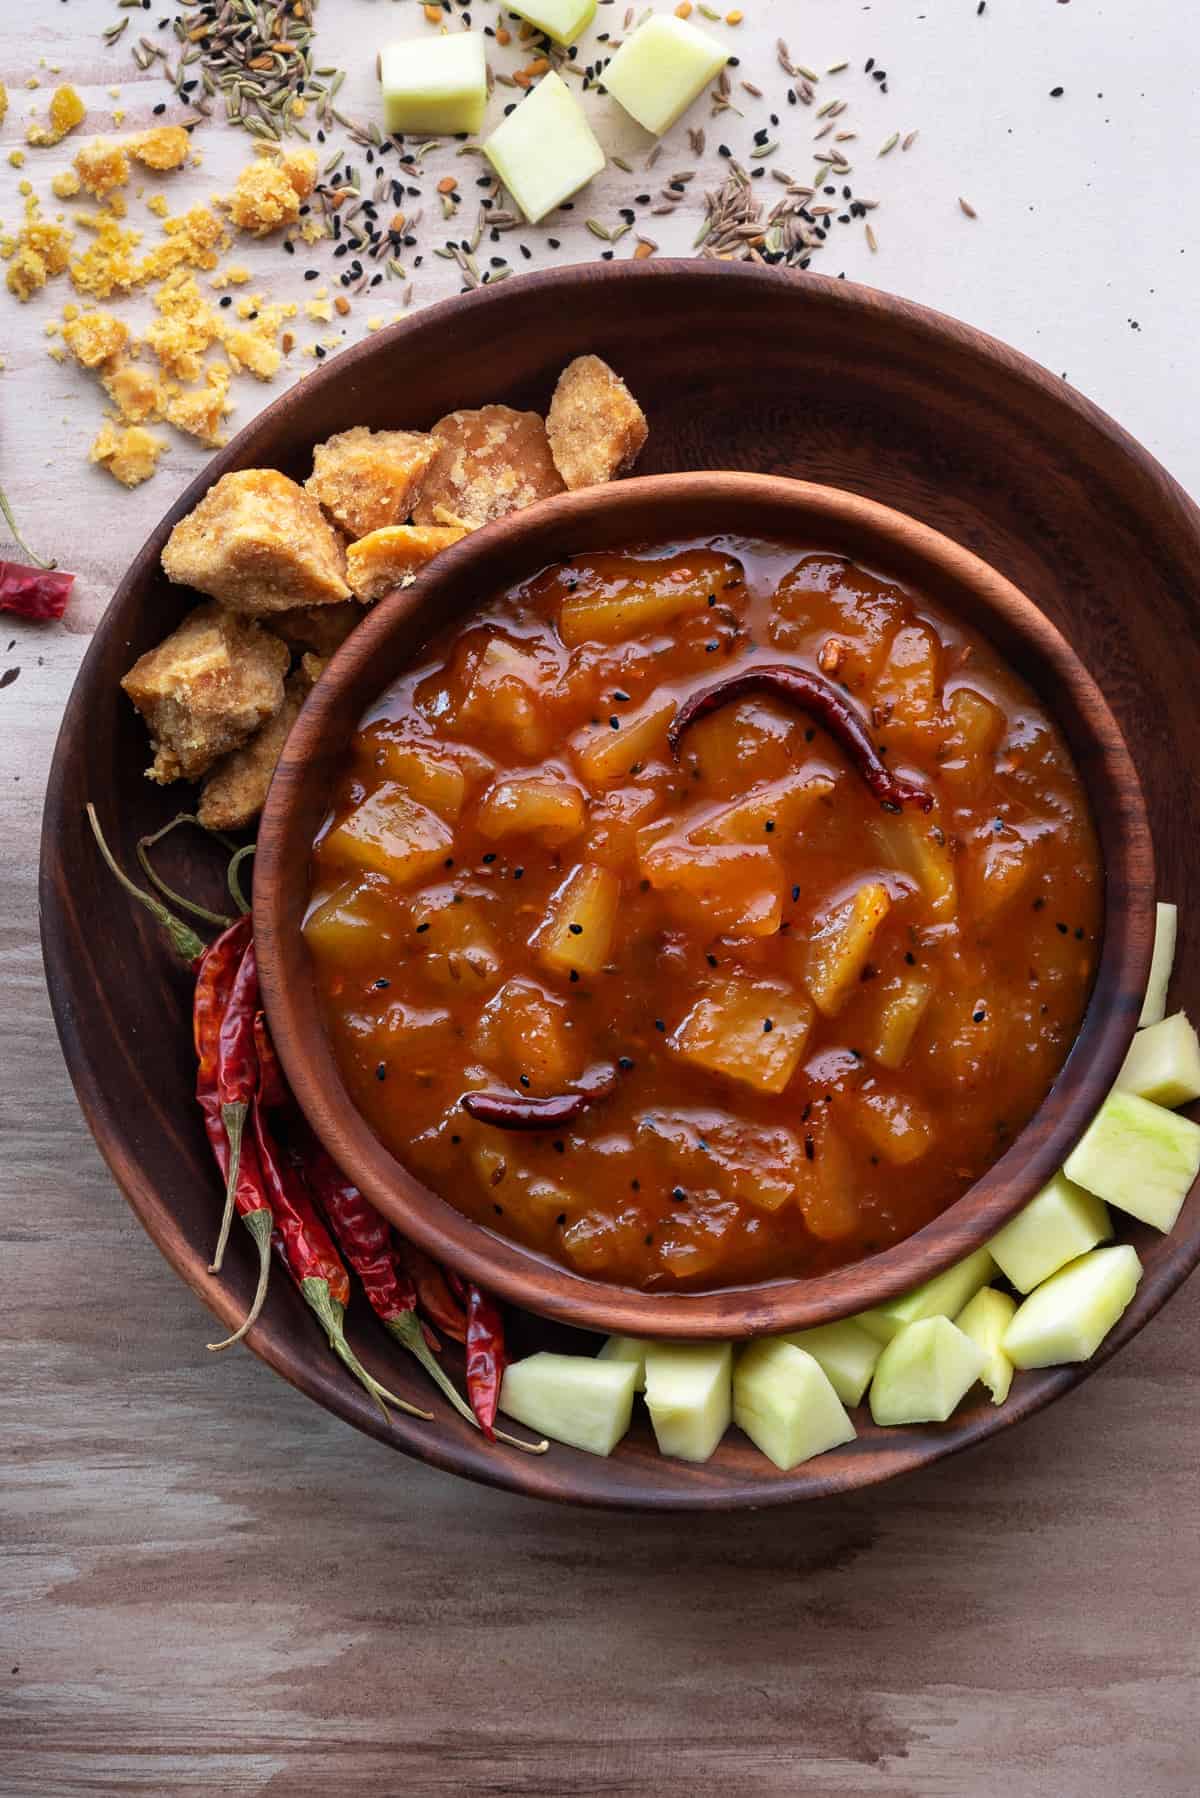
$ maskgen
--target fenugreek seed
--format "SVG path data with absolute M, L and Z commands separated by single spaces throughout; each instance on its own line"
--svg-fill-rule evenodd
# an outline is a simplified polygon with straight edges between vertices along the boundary
M 959 196 L 959 205 L 963 213 L 970 219 L 976 219 L 978 215 L 974 207 L 964 198 Z
M 885 142 L 877 153 L 880 158 L 890 153 L 900 141 L 900 134 L 894 131 Z

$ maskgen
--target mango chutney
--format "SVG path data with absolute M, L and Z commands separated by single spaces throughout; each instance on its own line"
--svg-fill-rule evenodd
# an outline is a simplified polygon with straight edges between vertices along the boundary
M 952 1204 L 1003 1152 L 1048 1092 L 1079 1028 L 1100 954 L 1103 874 L 1083 788 L 1061 735 L 1041 703 L 986 642 L 913 590 L 822 551 L 717 537 L 702 542 L 575 556 L 496 596 L 439 636 L 362 721 L 314 848 L 306 935 L 327 1030 L 348 1091 L 383 1143 L 424 1183 L 467 1215 L 589 1277 L 646 1289 L 699 1289 L 827 1271 L 905 1238 Z

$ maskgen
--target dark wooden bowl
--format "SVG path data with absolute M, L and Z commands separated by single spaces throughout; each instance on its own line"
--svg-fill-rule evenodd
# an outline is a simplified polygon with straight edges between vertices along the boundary
M 740 1337 L 802 1328 L 866 1309 L 913 1287 L 987 1241 L 1056 1172 L 1110 1089 L 1137 1024 L 1153 940 L 1154 878 L 1149 826 L 1137 776 L 1112 713 L 1081 662 L 1035 605 L 973 553 L 907 516 L 856 495 L 778 477 L 729 473 L 696 473 L 643 478 L 557 497 L 470 535 L 374 610 L 337 654 L 300 716 L 275 777 L 259 833 L 253 892 L 259 970 L 270 1025 L 293 1091 L 336 1162 L 408 1238 L 512 1303 L 568 1324 L 605 1332 L 674 1337 Z M 884 1252 L 822 1276 L 679 1294 L 646 1292 L 584 1277 L 468 1218 L 413 1177 L 377 1137 L 347 1094 L 322 1023 L 312 970 L 300 928 L 309 900 L 311 846 L 345 766 L 350 739 L 363 715 L 441 627 L 550 563 L 575 553 L 702 537 L 715 531 L 834 551 L 903 582 L 985 636 L 1036 691 L 1062 726 L 1086 787 L 1105 867 L 1105 921 L 1096 979 L 1079 1035 L 1051 1092 L 1000 1160 L 939 1218 Z
M 253 1286 L 249 1241 L 235 1235 L 221 1282 L 206 1274 L 220 1198 L 193 1104 L 188 975 L 172 961 L 154 925 L 115 890 L 87 832 L 82 805 L 92 797 L 118 854 L 132 867 L 137 837 L 171 817 L 185 796 L 145 782 L 146 735 L 117 685 L 132 660 L 176 625 L 193 600 L 162 577 L 158 558 L 169 530 L 221 473 L 261 463 L 304 477 L 313 442 L 354 424 L 426 426 L 449 408 L 497 400 L 544 409 L 561 365 L 584 349 L 606 356 L 627 378 L 652 419 L 643 473 L 718 467 L 803 477 L 868 496 L 917 517 L 983 556 L 1061 629 L 1098 682 L 1132 749 L 1148 802 L 1162 897 L 1185 900 L 1198 883 L 1200 856 L 1185 794 L 1200 762 L 1200 513 L 1148 453 L 1060 379 L 975 330 L 907 302 L 849 283 L 733 264 L 654 261 L 584 266 L 521 278 L 426 310 L 339 356 L 257 417 L 179 498 L 133 561 L 91 643 L 66 710 L 49 781 L 43 828 L 40 903 L 47 983 L 68 1066 L 88 1124 L 136 1215 L 183 1279 L 228 1329 L 243 1313 Z M 348 1320 L 355 1350 L 403 1396 L 438 1410 L 434 1426 L 400 1416 L 385 1425 L 367 1396 L 332 1358 L 300 1296 L 278 1277 L 249 1347 L 285 1379 L 362 1430 L 444 1469 L 539 1497 L 594 1505 L 705 1509 L 776 1503 L 864 1487 L 983 1440 L 1075 1387 L 1142 1328 L 1200 1260 L 1200 1191 L 1193 1191 L 1172 1234 L 1126 1225 L 1146 1269 L 1134 1300 L 1090 1364 L 1018 1375 L 1002 1408 L 975 1393 L 946 1425 L 879 1430 L 860 1412 L 858 1441 L 782 1475 L 734 1431 L 704 1467 L 660 1458 L 644 1417 L 609 1460 L 558 1447 L 541 1460 L 490 1447 L 439 1403 L 357 1301 Z M 220 863 L 183 832 L 161 864 L 167 877 L 221 903 Z M 509 1317 L 514 1350 L 588 1345 L 589 1338 L 519 1311 Z M 1171 1002 L 1200 1007 L 1200 936 L 1184 920 Z M 197 1313 L 180 1326 L 205 1331 Z

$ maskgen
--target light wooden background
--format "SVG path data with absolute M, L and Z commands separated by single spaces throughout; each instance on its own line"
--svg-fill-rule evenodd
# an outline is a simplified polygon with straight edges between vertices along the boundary
M 984 1449 L 889 1488 L 812 1509 L 689 1520 L 575 1514 L 476 1489 L 401 1460 L 313 1409 L 248 1356 L 214 1365 L 203 1349 L 207 1321 L 124 1209 L 80 1122 L 50 1024 L 37 946 L 34 883 L 41 792 L 59 715 L 92 624 L 141 536 L 202 459 L 181 443 L 156 481 L 127 496 L 81 460 L 100 413 L 94 394 L 43 355 L 48 304 L 20 310 L 0 292 L 0 474 L 32 538 L 82 573 L 72 614 L 54 630 L 0 626 L 0 721 L 0 1183 L 0 1796 L 10 1798 L 140 1794 L 467 1794 L 845 1795 L 946 1798 L 1186 1798 L 1200 1789 L 1195 1686 L 1200 1656 L 1198 1289 L 1186 1289 L 1130 1349 L 1075 1397 Z M 878 257 L 855 235 L 825 265 L 939 305 L 1028 349 L 1103 403 L 1197 490 L 1195 303 L 1196 48 L 1191 13 L 1173 0 L 991 0 L 980 18 L 976 0 L 748 0 L 736 44 L 748 76 L 772 90 L 775 35 L 813 66 L 874 55 L 890 71 L 887 97 L 854 83 L 860 191 L 878 190 Z M 159 93 L 97 42 L 112 0 L 39 0 L 0 7 L 0 73 L 15 97 L 0 149 L 19 142 L 29 74 L 43 56 L 83 84 L 97 130 L 118 103 L 139 126 Z M 414 19 L 412 0 L 321 0 L 322 59 L 350 64 L 352 108 L 365 107 L 376 44 Z M 244 140 L 210 130 L 196 196 L 220 187 L 244 159 Z M 893 128 L 921 130 L 913 152 L 865 167 Z M 17 175 L 0 159 L 0 220 L 15 220 Z M 662 233 L 664 247 L 687 244 L 698 222 L 694 206 Z M 447 265 L 435 262 L 418 302 L 448 291 Z M 561 255 L 594 252 L 577 219 Z M 598 200 L 621 204 L 620 174 L 611 170 Z M 40 187 L 67 146 L 33 161 Z M 789 148 L 813 128 L 786 118 Z

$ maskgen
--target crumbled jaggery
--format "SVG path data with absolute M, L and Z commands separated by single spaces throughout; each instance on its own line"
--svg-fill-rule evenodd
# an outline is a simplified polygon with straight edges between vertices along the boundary
M 271 615 L 265 625 L 295 652 L 312 651 L 321 657 L 330 658 L 364 617 L 363 609 L 354 599 L 344 603 L 312 607 L 296 607 Z
M 46 285 L 48 274 L 45 262 L 39 253 L 26 245 L 21 245 L 11 254 L 6 279 L 7 288 L 22 302 L 29 300 L 33 294 Z
M 127 346 L 130 334 L 128 326 L 111 313 L 103 310 L 93 310 L 78 315 L 64 323 L 62 335 L 65 343 L 81 366 L 92 369 L 121 353 Z
M 296 483 L 275 469 L 245 469 L 222 476 L 193 511 L 175 526 L 161 556 L 170 580 L 190 585 L 244 614 L 260 614 L 348 599 L 351 592 L 343 576 L 344 556 L 341 543 L 312 498 Z
M 372 431 L 363 425 L 338 434 L 313 448 L 313 472 L 304 485 L 352 539 L 404 519 L 412 509 L 438 447 L 431 435 L 401 431 Z
M 74 167 L 84 189 L 98 199 L 102 199 L 115 189 L 124 186 L 130 178 L 129 158 L 122 144 L 115 140 L 101 138 L 79 148 L 74 159 Z
M 433 523 L 437 504 L 475 528 L 562 490 L 565 485 L 554 463 L 542 418 L 535 413 L 518 411 L 500 404 L 450 413 L 434 426 L 432 434 L 438 441 L 438 452 L 427 474 L 413 514 L 418 524 Z
M 89 450 L 89 460 L 102 466 L 127 488 L 139 485 L 153 475 L 159 458 L 168 448 L 167 443 L 140 425 L 133 425 L 119 431 L 111 423 L 105 423 Z
M 44 147 L 56 145 L 81 123 L 86 113 L 85 103 L 71 85 L 62 85 L 55 90 L 51 98 L 47 125 L 43 126 L 36 121 L 31 122 L 26 129 L 26 141 L 33 146 Z
M 187 267 L 210 271 L 216 267 L 219 259 L 217 251 L 227 243 L 227 234 L 220 218 L 208 206 L 197 204 L 181 215 L 164 219 L 163 229 L 166 241 L 155 246 L 138 264 L 134 276 L 134 285 L 164 279 L 176 268 Z
M 303 200 L 309 198 L 316 184 L 318 165 L 318 157 L 315 149 L 297 146 L 284 149 L 281 153 L 281 165 L 293 187 L 298 199 Z
M 193 274 L 180 268 L 170 275 L 154 293 L 153 303 L 160 316 L 149 324 L 143 338 L 153 351 L 165 373 L 185 381 L 193 381 L 200 378 L 203 354 L 221 335 L 221 325 L 218 315 L 201 293 Z
M 194 388 L 172 391 L 162 414 L 171 425 L 210 447 L 219 447 L 225 439 L 222 427 L 224 418 L 232 408 L 227 395 L 232 371 L 227 362 L 216 362 L 205 367 L 203 384 Z
M 129 291 L 136 282 L 135 251 L 142 238 L 142 232 L 121 226 L 117 218 L 110 213 L 79 221 L 95 232 L 94 241 L 86 251 L 70 263 L 70 278 L 76 291 L 101 299 Z
M 198 606 L 169 637 L 138 660 L 120 683 L 148 725 L 154 757 L 147 777 L 160 783 L 201 777 L 223 756 L 242 745 L 258 728 L 279 711 L 284 699 L 284 677 L 289 658 L 286 647 L 255 624 L 212 604 Z
M 548 414 L 546 429 L 554 462 L 568 489 L 574 490 L 611 481 L 631 468 L 649 435 L 645 416 L 623 380 L 599 357 L 588 354 L 574 359 L 559 377 Z
M 185 162 L 191 147 L 190 135 L 182 126 L 167 125 L 151 128 L 131 138 L 125 146 L 129 154 L 146 167 L 159 172 L 165 172 L 177 169 Z
M 244 746 L 231 752 L 216 767 L 205 782 L 196 813 L 203 827 L 216 830 L 236 830 L 250 824 L 261 811 L 276 767 L 294 723 L 315 680 L 310 668 L 316 659 L 307 655 L 299 666 L 287 679 L 282 707 Z
M 403 579 L 467 533 L 463 528 L 432 526 L 393 525 L 376 530 L 349 545 L 347 551 L 347 579 L 356 596 L 362 601 L 373 601 L 392 588 L 403 583 Z
M 230 217 L 239 230 L 258 236 L 264 236 L 299 219 L 300 197 L 287 169 L 276 161 L 264 158 L 247 165 L 239 174 L 229 204 Z
M 121 421 L 132 424 L 140 424 L 161 418 L 166 404 L 166 394 L 157 375 L 127 357 L 119 356 L 102 370 L 101 381 L 105 390 L 114 403 Z
M 0 82 L 0 124 L 2 124 L 7 114 L 8 106 L 8 96 L 7 89 L 3 82 Z
M 78 175 L 72 167 L 60 171 L 53 176 L 51 182 L 51 190 L 56 197 L 62 199 L 74 198 L 81 192 L 81 183 Z

